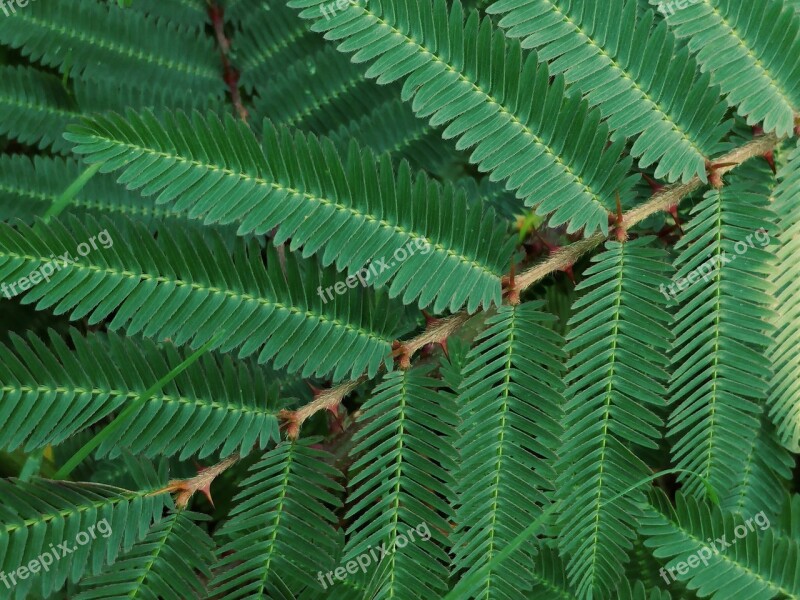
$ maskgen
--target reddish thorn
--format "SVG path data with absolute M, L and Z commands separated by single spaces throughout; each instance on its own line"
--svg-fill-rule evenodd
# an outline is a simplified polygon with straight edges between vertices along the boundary
M 651 188 L 651 191 L 655 194 L 659 193 L 664 187 L 664 185 L 649 177 L 646 173 L 642 173 L 642 176 L 647 182 Z
M 678 206 L 677 204 L 673 204 L 668 208 L 668 212 L 671 214 L 675 222 L 675 225 L 682 236 L 684 233 L 679 217 Z
M 773 174 L 776 174 L 776 166 L 774 157 L 774 153 L 771 149 L 762 156 L 766 161 L 772 170 Z
M 546 246 L 548 250 L 549 254 L 555 253 L 561 249 L 561 246 L 553 244 L 549 242 L 539 234 L 538 230 L 537 233 L 542 241 Z M 567 275 L 573 283 L 575 282 L 573 268 L 572 270 L 573 265 L 571 264 L 568 266 L 558 270 L 567 274 Z
M 336 434 L 344 432 L 344 415 L 341 415 L 339 410 L 340 404 L 335 405 L 337 406 L 327 407 L 328 415 L 328 429 L 330 434 Z
M 213 508 L 216 508 L 211 493 L 211 484 L 209 483 L 208 485 L 201 487 L 198 491 L 202 492 L 206 497 Z
M 708 179 L 710 184 L 714 187 L 718 189 L 722 188 L 724 185 L 721 174 L 717 170 L 720 165 L 715 163 L 711 163 L 710 161 L 706 161 L 706 170 Z
M 447 355 L 447 348 L 446 344 L 447 340 L 445 337 L 444 340 L 434 343 L 427 344 L 423 347 L 422 352 L 425 356 L 430 356 L 433 352 L 436 345 L 441 346 L 446 357 Z M 430 329 L 436 326 L 440 321 L 440 319 L 432 316 L 424 309 L 422 309 L 423 316 L 425 317 L 426 323 L 426 329 Z
M 318 388 L 312 384 L 310 382 L 306 381 L 307 386 L 311 389 L 314 398 L 318 397 L 322 392 L 323 390 L 320 388 Z
M 767 162 L 771 169 L 774 175 L 776 173 L 776 169 L 774 157 L 774 152 L 771 150 L 762 155 Z M 763 125 L 758 124 L 751 127 L 754 137 L 759 137 L 764 135 Z
M 212 497 L 210 487 L 212 482 L 210 482 L 202 487 L 198 488 L 198 491 L 202 492 L 207 498 L 210 504 L 215 508 L 214 502 Z M 202 473 L 209 468 L 201 465 L 197 461 L 193 461 L 198 474 L 198 475 Z
M 210 18 L 213 24 L 218 24 L 223 22 L 224 14 L 224 8 L 215 3 L 209 5 L 208 12 Z
M 550 254 L 551 254 L 560 249 L 560 246 L 554 244 L 549 241 L 537 230 L 535 233 L 540 240 L 543 245 L 547 248 Z
M 510 272 L 508 276 L 502 276 L 501 281 L 502 295 L 507 297 L 510 305 L 516 305 L 520 303 L 520 291 L 516 288 L 515 277 L 515 265 L 513 261 L 513 254 L 510 260 Z
M 422 309 L 422 313 L 425 319 L 426 323 L 426 328 L 429 328 L 435 325 L 439 320 L 431 315 L 424 309 Z

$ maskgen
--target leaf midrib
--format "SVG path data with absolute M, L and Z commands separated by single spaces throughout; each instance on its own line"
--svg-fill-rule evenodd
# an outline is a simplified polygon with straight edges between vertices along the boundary
M 301 315 L 309 319 L 315 319 L 321 323 L 329 323 L 335 326 L 386 344 L 390 344 L 392 340 L 375 332 L 356 327 L 349 323 L 307 310 L 305 311 L 297 307 L 287 305 L 279 301 L 224 289 L 217 287 L 205 286 L 198 283 L 175 278 L 174 279 L 163 276 L 155 276 L 148 273 L 136 273 L 131 271 L 119 270 L 110 267 L 104 268 L 94 264 L 87 264 L 76 262 L 64 268 L 75 270 L 85 270 L 96 273 L 104 273 L 109 276 L 120 276 L 130 279 L 137 278 L 143 281 L 153 281 L 158 284 L 172 284 L 178 287 L 189 286 L 193 291 L 206 292 L 223 295 L 230 299 L 240 299 L 250 302 L 255 302 L 260 305 L 273 307 L 278 310 L 283 310 L 293 314 Z M 6 257 L 32 262 L 47 263 L 53 260 L 50 256 L 46 257 L 18 254 L 0 249 L 0 259 Z
M 97 510 L 109 505 L 113 506 L 122 502 L 129 502 L 138 498 L 146 498 L 156 492 L 156 489 L 149 490 L 135 491 L 120 490 L 118 496 L 110 496 L 100 500 L 60 510 L 53 513 L 39 515 L 35 518 L 25 519 L 21 523 L 5 524 L 4 529 L 7 534 L 20 529 L 34 526 L 41 523 L 47 523 L 57 518 L 67 518 L 71 516 L 78 515 L 92 509 Z M 100 484 L 95 486 L 104 489 L 108 489 L 111 487 Z M 70 486 L 70 489 L 74 489 L 79 486 Z
M 111 397 L 126 397 L 132 399 L 138 398 L 144 390 L 127 392 L 123 390 L 79 387 L 55 386 L 38 385 L 34 386 L 24 385 L 17 386 L 5 385 L 0 388 L 0 394 L 17 392 L 42 394 L 43 393 L 70 394 L 89 394 L 93 396 L 107 395 Z M 230 412 L 251 413 L 264 416 L 274 416 L 277 414 L 267 410 L 245 405 L 226 404 L 216 401 L 207 401 L 201 398 L 192 398 L 178 395 L 166 394 L 157 394 L 148 399 L 148 402 L 159 401 L 169 403 L 175 403 L 220 409 Z
M 135 153 L 146 154 L 172 160 L 204 169 L 222 173 L 227 176 L 236 178 L 240 180 L 250 181 L 260 186 L 268 186 L 275 190 L 302 197 L 325 206 L 331 206 L 341 212 L 347 212 L 354 216 L 369 222 L 375 222 L 382 228 L 391 230 L 402 235 L 407 235 L 413 240 L 422 240 L 426 246 L 430 247 L 440 253 L 456 259 L 472 268 L 499 279 L 501 274 L 471 258 L 457 252 L 423 235 L 370 214 L 362 212 L 354 207 L 336 202 L 326 197 L 316 196 L 289 186 L 285 186 L 276 181 L 269 181 L 261 177 L 253 176 L 245 172 L 240 172 L 208 162 L 204 162 L 194 159 L 189 159 L 177 154 L 172 154 L 152 148 L 140 146 L 127 141 L 103 137 L 93 132 L 88 138 L 106 143 L 110 141 L 117 145 L 122 146 Z
M 212 70 L 164 59 L 153 54 L 144 52 L 140 50 L 134 51 L 129 47 L 105 40 L 97 36 L 86 34 L 79 29 L 70 29 L 59 26 L 52 22 L 36 18 L 28 12 L 23 11 L 18 14 L 33 24 L 44 30 L 62 34 L 67 37 L 88 43 L 91 47 L 99 47 L 129 58 L 138 59 L 144 59 L 147 63 L 152 64 L 189 75 L 195 75 L 208 80 L 218 81 L 220 78 L 218 74 Z
M 563 21 L 572 25 L 575 32 L 584 38 L 588 44 L 596 48 L 599 54 L 606 57 L 610 62 L 610 67 L 619 74 L 621 79 L 626 79 L 632 84 L 633 88 L 642 95 L 641 99 L 652 105 L 652 111 L 660 115 L 663 122 L 670 124 L 672 130 L 680 134 L 683 141 L 687 143 L 698 156 L 705 158 L 705 154 L 689 136 L 685 130 L 664 110 L 660 106 L 651 96 L 648 92 L 642 89 L 639 84 L 618 62 L 579 25 L 573 20 L 552 1 L 549 0 L 553 11 L 562 16 Z M 625 123 L 617 129 L 623 133 L 627 128 Z M 597 105 L 604 111 L 605 102 Z M 565 70 L 565 74 L 572 70 L 571 67 Z M 588 95 L 593 94 L 589 91 Z
M 569 175 L 578 186 L 582 187 L 584 192 L 590 196 L 596 205 L 606 210 L 597 194 L 585 183 L 581 177 L 574 173 L 570 166 L 547 144 L 526 125 L 521 122 L 517 116 L 476 83 L 470 80 L 460 71 L 455 68 L 412 38 L 408 36 L 365 7 L 362 7 L 364 12 L 374 17 L 377 21 L 397 35 L 405 39 L 404 43 L 416 46 L 419 52 L 430 56 L 433 61 L 443 65 L 445 69 L 456 75 L 458 80 L 468 84 L 478 93 L 485 97 L 487 103 L 498 107 L 498 111 L 507 116 L 509 120 L 519 126 L 524 135 L 532 139 L 535 144 L 541 147 L 544 152 Z
M 602 440 L 598 462 L 599 469 L 597 491 L 594 513 L 594 532 L 590 535 L 593 539 L 592 543 L 591 570 L 592 590 L 596 587 L 595 582 L 598 577 L 596 565 L 598 560 L 597 555 L 599 543 L 600 514 L 603 506 L 602 495 L 604 483 L 603 479 L 606 463 L 606 448 L 610 434 L 609 423 L 611 419 L 612 399 L 612 391 L 614 387 L 614 378 L 616 358 L 616 352 L 619 335 L 619 327 L 621 312 L 625 247 L 623 243 L 620 249 L 617 283 L 615 294 L 613 322 L 613 328 L 611 334 L 611 350 L 607 377 L 608 381 L 605 395 L 604 404 Z
M 777 79 L 773 77 L 768 69 L 763 64 L 754 53 L 752 49 L 745 43 L 744 37 L 740 35 L 736 28 L 732 26 L 722 13 L 712 4 L 707 0 L 702 0 L 719 19 L 722 26 L 726 29 L 729 36 L 734 38 L 737 43 L 746 54 L 752 61 L 753 66 L 760 71 L 788 109 L 794 113 L 794 108 L 793 103 Z M 712 79 L 715 75 L 715 70 L 711 69 Z

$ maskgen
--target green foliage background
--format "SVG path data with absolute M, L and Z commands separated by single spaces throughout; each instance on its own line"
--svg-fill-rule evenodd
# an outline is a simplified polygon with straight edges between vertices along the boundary
M 0 598 L 429 599 L 800 599 L 800 507 L 796 471 L 800 440 L 800 2 L 793 0 L 365 0 L 338 4 L 319 0 L 36 0 L 22 5 L 5 0 L 0 15 Z M 76 548 L 46 570 L 25 569 L 65 542 Z M 381 546 L 390 551 L 361 570 L 350 567 Z M 110 534 L 73 544 L 105 520 Z M 413 529 L 429 531 L 426 539 L 399 543 Z

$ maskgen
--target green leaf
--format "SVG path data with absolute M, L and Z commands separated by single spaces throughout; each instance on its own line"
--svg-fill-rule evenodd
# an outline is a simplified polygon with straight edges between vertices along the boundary
M 344 162 L 330 142 L 265 124 L 263 150 L 248 127 L 227 114 L 223 121 L 211 113 L 207 116 L 178 114 L 162 123 L 149 111 L 138 114 L 129 111 L 125 119 L 117 115 L 96 118 L 72 129 L 67 136 L 89 163 L 103 162 L 102 173 L 125 168 L 119 182 L 148 196 L 160 192 L 157 204 L 170 203 L 174 211 L 185 211 L 208 224 L 239 224 L 239 234 L 264 234 L 276 228 L 275 245 L 291 239 L 289 250 L 301 249 L 304 257 L 321 252 L 323 265 L 334 263 L 352 277 L 370 261 L 379 273 L 369 279 L 377 287 L 391 280 L 390 298 L 403 294 L 403 302 L 455 311 L 466 303 L 469 311 L 500 302 L 500 279 L 513 252 L 513 242 L 494 222 L 493 212 L 467 206 L 465 195 L 449 185 L 442 187 L 421 174 L 414 178 L 406 162 L 395 173 L 387 155 L 380 159 L 352 144 Z
M 312 30 L 322 32 L 343 52 L 354 52 L 353 63 L 372 62 L 365 75 L 384 85 L 404 78 L 402 100 L 413 100 L 412 107 L 419 118 L 429 119 L 431 126 L 447 125 L 443 137 L 458 139 L 457 149 L 474 148 L 470 159 L 481 171 L 491 173 L 492 180 L 507 180 L 506 186 L 541 214 L 550 215 L 551 226 L 566 224 L 570 233 L 584 228 L 587 235 L 597 230 L 608 232 L 608 211 L 616 191 L 626 197 L 632 181 L 624 179 L 631 161 L 620 158 L 623 141 L 618 139 L 607 148 L 608 126 L 577 96 L 564 97 L 564 79 L 558 75 L 551 83 L 549 70 L 533 55 L 524 55 L 517 41 L 509 41 L 486 19 L 480 20 L 477 12 L 470 12 L 465 23 L 461 4 L 456 2 L 449 13 L 445 0 L 378 0 L 362 5 L 350 5 L 328 20 L 322 16 L 323 0 L 291 0 L 289 6 L 302 10 L 301 17 L 314 20 Z
M 554 318 L 541 312 L 542 302 L 533 302 L 514 307 L 504 306 L 486 322 L 487 329 L 480 334 L 464 368 L 458 403 L 461 407 L 458 449 L 462 457 L 457 480 L 458 504 L 453 549 L 455 570 L 474 573 L 508 544 L 517 532 L 542 513 L 542 507 L 549 505 L 554 488 L 556 451 L 560 442 L 563 407 L 563 338 L 546 328 Z M 498 568 L 482 571 L 483 579 L 473 597 L 484 599 L 521 597 L 531 578 L 526 553 L 520 552 L 513 555 Z
M 794 116 L 800 109 L 800 17 L 781 0 L 702 0 L 693 2 L 678 10 L 668 11 L 665 19 L 678 38 L 684 39 L 704 71 L 710 73 L 712 82 L 719 85 L 729 104 L 736 107 L 739 114 L 746 118 L 749 125 L 762 123 L 766 132 L 775 132 L 780 136 L 790 135 L 794 127 Z
M 82 581 L 81 586 L 82 591 L 74 600 L 110 600 L 125 597 L 162 598 L 166 600 L 181 600 L 188 597 L 202 597 L 206 591 L 200 577 L 209 578 L 211 574 L 210 566 L 214 560 L 212 539 L 194 522 L 209 520 L 207 516 L 183 511 L 170 514 L 151 528 L 146 537 L 100 574 Z
M 80 114 L 75 101 L 69 95 L 57 77 L 30 67 L 20 67 L 2 66 L 0 70 L 0 134 L 6 135 L 22 144 L 30 145 L 39 149 L 52 148 L 53 152 L 64 153 L 71 147 L 62 137 L 68 123 L 76 121 Z
M 308 375 L 333 373 L 335 379 L 360 376 L 364 370 L 373 377 L 383 363 L 390 361 L 391 342 L 398 327 L 398 307 L 362 290 L 349 290 L 328 300 L 312 291 L 330 285 L 335 275 L 329 270 L 321 274 L 313 263 L 303 272 L 298 261 L 287 257 L 285 276 L 275 250 L 269 249 L 266 267 L 257 243 L 239 243 L 232 258 L 217 234 L 208 243 L 196 233 L 179 229 L 155 240 L 144 227 L 125 221 L 119 222 L 87 220 L 85 225 L 72 218 L 47 225 L 39 222 L 33 227 L 0 225 L 0 282 L 8 286 L 49 265 L 50 276 L 24 293 L 23 304 L 37 303 L 38 310 L 54 307 L 56 314 L 69 314 L 72 320 L 86 317 L 91 325 L 114 315 L 108 327 L 161 340 L 170 339 L 179 345 L 190 342 L 193 348 L 201 347 L 220 331 L 225 332 L 212 346 L 227 352 L 237 348 L 240 359 L 258 353 L 259 364 L 270 361 L 276 366 Z M 79 244 L 84 244 L 90 252 L 80 257 Z M 94 250 L 88 245 L 91 239 L 102 242 Z M 4 289 L 2 293 L 19 292 L 20 286 Z
M 25 579 L 17 579 L 17 584 L 10 592 L 12 598 L 26 598 L 28 593 L 35 590 L 46 597 L 64 586 L 67 580 L 75 582 L 87 574 L 97 574 L 105 564 L 114 561 L 121 548 L 126 549 L 145 536 L 152 523 L 154 515 L 159 515 L 164 505 L 164 497 L 150 495 L 156 489 L 149 489 L 131 492 L 98 484 L 77 484 L 36 479 L 29 483 L 13 480 L 0 480 L 0 495 L 3 499 L 3 507 L 0 513 L 0 573 L 9 574 L 48 553 L 53 561 L 48 570 L 41 569 Z
M 321 50 L 293 64 L 287 69 L 283 68 L 272 77 L 268 85 L 261 85 L 259 95 L 254 104 L 254 115 L 261 117 L 258 121 L 268 118 L 276 125 L 283 125 L 321 134 L 329 132 L 337 123 L 354 120 L 375 106 L 380 106 L 396 96 L 396 90 L 376 85 L 365 78 L 363 69 L 352 63 L 330 46 L 323 46 Z
M 347 519 L 351 519 L 343 562 L 379 549 L 386 550 L 386 574 L 379 585 L 375 597 L 440 597 L 447 589 L 448 541 L 446 535 L 450 528 L 452 492 L 456 453 L 453 444 L 457 419 L 452 395 L 436 393 L 440 383 L 428 376 L 431 367 L 421 367 L 387 374 L 362 407 L 365 426 L 353 436 L 355 446 L 351 453 L 356 459 L 350 469 Z
M 775 309 L 775 323 L 777 330 L 768 355 L 775 369 L 769 399 L 769 414 L 776 427 L 782 444 L 792 452 L 800 452 L 800 346 L 797 342 L 800 326 L 798 315 L 800 308 L 800 263 L 797 259 L 800 247 L 800 148 L 798 144 L 790 154 L 788 163 L 779 173 L 780 182 L 775 190 L 773 208 L 778 217 L 777 223 L 779 247 L 777 251 L 777 263 L 772 273 L 771 279 L 777 290 Z
M 573 353 L 568 363 L 564 441 L 558 452 L 560 458 L 558 486 L 563 508 L 558 520 L 561 552 L 569 556 L 568 575 L 580 597 L 607 597 L 622 577 L 635 536 L 635 523 L 641 513 L 638 504 L 643 501 L 644 493 L 634 489 L 637 482 L 651 471 L 634 450 L 645 448 L 657 448 L 663 424 L 658 414 L 665 405 L 665 384 L 668 377 L 662 366 L 661 354 L 669 348 L 669 316 L 664 308 L 666 301 L 659 291 L 671 269 L 664 250 L 652 247 L 653 238 L 644 237 L 622 243 L 609 241 L 604 252 L 594 257 L 577 289 L 584 292 L 572 307 L 577 313 L 571 320 L 566 351 Z
M 672 409 L 668 424 L 668 434 L 673 441 L 672 454 L 675 466 L 698 472 L 709 480 L 715 489 L 724 493 L 734 488 L 748 460 L 745 450 L 753 444 L 760 426 L 760 418 L 767 395 L 771 366 L 764 353 L 770 344 L 772 292 L 775 286 L 768 280 L 775 260 L 768 246 L 775 216 L 768 206 L 771 175 L 766 166 L 749 163 L 739 168 L 724 188 L 709 190 L 694 208 L 684 236 L 675 246 L 681 252 L 675 263 L 677 273 L 671 288 L 680 306 L 674 318 L 674 341 L 671 362 L 673 369 L 669 392 Z M 684 490 L 691 494 L 703 494 L 697 481 L 687 481 Z
M 198 94 L 220 96 L 225 91 L 217 57 L 210 39 L 196 36 L 163 20 L 156 20 L 138 13 L 126 11 L 90 0 L 76 0 L 70 3 L 37 1 L 15 11 L 13 18 L 0 18 L 0 42 L 21 51 L 23 56 L 76 78 L 125 80 L 132 78 L 140 79 L 147 86 L 178 86 Z
M 623 137 L 635 140 L 631 152 L 643 169 L 656 163 L 655 178 L 687 181 L 696 175 L 706 180 L 706 160 L 723 150 L 722 138 L 730 128 L 731 122 L 721 123 L 727 108 L 717 88 L 710 86 L 710 75 L 699 76 L 696 63 L 685 47 L 681 48 L 664 21 L 654 27 L 653 12 L 637 17 L 637 0 L 608 0 L 601 2 L 586 0 L 500 0 L 489 7 L 488 13 L 504 15 L 499 23 L 512 38 L 521 38 L 523 48 L 536 49 L 540 59 L 548 61 L 552 74 L 563 74 L 570 89 L 586 97 L 592 106 L 598 106 L 612 131 Z
M 284 442 L 268 453 L 250 469 L 250 476 L 240 483 L 241 491 L 235 498 L 229 519 L 214 537 L 229 540 L 218 549 L 215 576 L 209 586 L 211 596 L 223 600 L 243 598 L 254 600 L 280 597 L 274 589 L 284 587 L 284 581 L 294 581 L 316 586 L 318 572 L 332 569 L 332 558 L 337 552 L 339 538 L 335 530 L 338 519 L 331 509 L 342 505 L 337 495 L 344 490 L 335 480 L 342 475 L 325 462 L 329 455 L 312 447 L 316 439 L 311 438 L 303 441 Z
M 645 507 L 641 527 L 642 533 L 649 538 L 646 543 L 654 552 L 655 557 L 668 560 L 665 566 L 665 577 L 687 582 L 689 590 L 697 590 L 697 597 L 719 600 L 734 598 L 745 600 L 769 599 L 779 597 L 797 598 L 800 593 L 800 548 L 797 541 L 776 535 L 773 530 L 761 527 L 760 523 L 724 511 L 716 506 L 710 506 L 682 493 L 677 493 L 675 510 L 660 491 L 649 506 Z

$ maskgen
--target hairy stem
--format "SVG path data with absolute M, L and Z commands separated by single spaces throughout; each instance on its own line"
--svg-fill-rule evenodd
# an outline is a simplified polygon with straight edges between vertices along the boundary
M 545 260 L 516 276 L 514 283 L 514 291 L 520 293 L 548 275 L 573 265 L 581 257 L 618 233 L 612 229 L 608 236 L 598 233 L 564 247 Z M 646 202 L 623 214 L 622 223 L 627 230 L 655 213 L 668 210 L 670 206 L 679 204 L 684 198 L 704 185 L 701 179 L 697 176 L 688 182 L 669 186 L 656 193 Z M 285 411 L 280 416 L 288 421 L 287 436 L 296 438 L 304 421 L 319 411 L 336 407 L 342 399 L 367 378 L 363 376 L 357 380 L 344 382 L 319 394 L 314 400 L 296 411 Z M 399 344 L 395 354 L 401 357 L 400 366 L 408 365 L 413 355 L 421 348 L 428 344 L 442 341 L 459 329 L 472 316 L 463 310 L 453 315 L 437 321 L 420 334 Z M 748 160 L 773 150 L 779 141 L 776 135 L 770 134 L 751 141 L 716 160 L 714 172 L 718 178 Z

